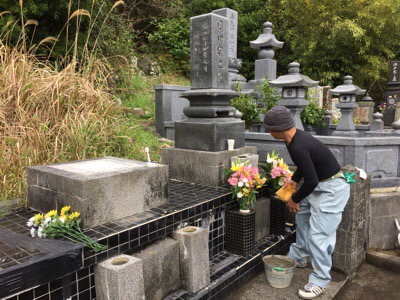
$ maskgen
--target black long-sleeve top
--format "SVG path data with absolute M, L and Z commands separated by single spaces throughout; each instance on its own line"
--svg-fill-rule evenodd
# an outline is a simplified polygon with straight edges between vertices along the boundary
M 327 179 L 338 173 L 341 168 L 335 157 L 326 145 L 311 135 L 301 130 L 297 129 L 293 138 L 287 147 L 290 156 L 293 162 L 297 167 L 297 169 L 293 175 L 292 180 L 298 183 L 304 177 L 304 182 L 298 191 L 292 196 L 292 200 L 296 203 L 298 203 L 307 196 L 311 194 L 321 180 Z

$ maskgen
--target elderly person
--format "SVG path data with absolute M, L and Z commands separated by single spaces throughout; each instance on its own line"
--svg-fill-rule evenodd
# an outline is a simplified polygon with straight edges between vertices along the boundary
M 350 196 L 350 187 L 341 172 L 341 167 L 330 150 L 320 141 L 304 131 L 296 129 L 292 114 L 285 106 L 276 106 L 268 111 L 264 120 L 264 126 L 274 138 L 285 141 L 288 152 L 293 162 L 297 167 L 291 181 L 286 183 L 295 189 L 302 178 L 303 183 L 287 202 L 287 206 L 290 211 L 296 213 L 296 221 L 297 227 L 296 242 L 291 247 L 287 256 L 297 262 L 297 267 L 307 267 L 307 257 L 310 256 L 313 270 L 305 287 L 299 290 L 299 297 L 303 299 L 313 299 L 323 293 L 331 281 L 330 271 L 332 266 L 332 255 L 336 241 L 336 231 L 342 219 L 342 212 Z

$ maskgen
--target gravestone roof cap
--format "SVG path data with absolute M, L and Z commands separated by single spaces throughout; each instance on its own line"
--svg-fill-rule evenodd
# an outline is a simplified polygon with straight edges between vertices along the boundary
M 259 49 L 263 47 L 273 47 L 282 48 L 284 43 L 285 42 L 278 41 L 275 36 L 272 32 L 272 28 L 273 26 L 271 22 L 265 22 L 263 25 L 263 31 L 256 40 L 252 41 L 250 41 L 250 47 L 254 49 Z
M 300 74 L 300 64 L 296 62 L 293 62 L 288 65 L 288 74 L 286 75 L 281 76 L 274 80 L 268 82 L 271 86 L 280 87 L 310 87 L 317 86 L 319 82 L 320 81 L 315 81 L 311 79 L 307 76 L 302 74 Z
M 367 91 L 353 84 L 353 77 L 349 75 L 348 75 L 344 77 L 344 84 L 342 85 L 337 86 L 335 89 L 332 89 L 328 92 L 333 95 L 349 94 L 360 95 L 365 93 Z

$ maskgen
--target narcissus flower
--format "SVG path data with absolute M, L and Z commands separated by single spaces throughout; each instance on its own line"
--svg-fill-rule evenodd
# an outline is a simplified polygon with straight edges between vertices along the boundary
M 61 215 L 65 215 L 66 214 L 70 211 L 70 206 L 64 206 L 61 210 Z

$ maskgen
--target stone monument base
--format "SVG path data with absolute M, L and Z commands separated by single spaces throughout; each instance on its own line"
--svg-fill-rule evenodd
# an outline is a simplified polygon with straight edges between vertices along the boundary
M 164 165 L 149 165 L 145 162 L 109 157 L 86 160 L 57 164 L 37 166 L 27 168 L 28 192 L 28 205 L 34 209 L 44 213 L 54 209 L 59 210 L 62 206 L 70 205 L 72 210 L 80 212 L 84 227 L 91 227 L 129 216 L 134 214 L 166 203 L 168 190 L 168 167 Z
M 163 164 L 169 165 L 169 175 L 170 179 L 175 179 L 180 181 L 212 187 L 220 187 L 227 186 L 227 179 L 225 175 L 225 169 L 230 167 L 230 161 L 231 157 L 248 153 L 253 154 L 257 154 L 257 149 L 254 147 L 247 147 L 247 146 L 238 149 L 214 152 L 200 151 L 196 150 L 173 148 L 166 148 L 162 149 L 162 158 Z
M 194 118 L 183 121 L 175 122 L 175 145 L 177 148 L 216 152 L 219 151 L 227 150 L 227 139 L 235 139 L 235 148 L 240 148 L 245 146 L 245 126 L 244 121 L 232 118 Z

